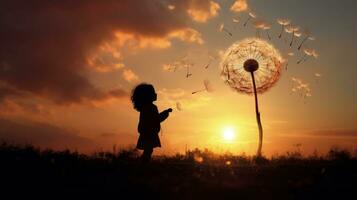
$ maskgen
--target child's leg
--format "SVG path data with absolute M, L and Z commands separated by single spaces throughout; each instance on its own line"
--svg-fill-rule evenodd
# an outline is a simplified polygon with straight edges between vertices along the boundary
M 144 150 L 144 151 L 142 155 L 142 160 L 145 162 L 147 162 L 151 160 L 151 156 L 153 152 L 153 148 L 147 148 L 145 149 Z

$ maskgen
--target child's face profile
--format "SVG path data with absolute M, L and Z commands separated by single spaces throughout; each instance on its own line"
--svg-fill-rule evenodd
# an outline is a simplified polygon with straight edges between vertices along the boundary
M 153 101 L 156 101 L 157 99 L 157 95 L 154 88 L 152 88 L 152 93 Z

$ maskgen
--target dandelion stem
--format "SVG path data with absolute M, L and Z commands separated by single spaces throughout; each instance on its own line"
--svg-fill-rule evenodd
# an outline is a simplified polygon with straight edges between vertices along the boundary
M 251 18 L 251 17 L 250 15 L 246 21 L 245 21 L 244 26 L 245 28 L 248 22 Z
M 296 31 L 293 31 L 292 36 L 292 37 L 290 44 L 290 48 L 292 45 L 294 40 L 295 32 Z
M 260 31 L 257 27 L 256 32 L 256 37 L 260 38 Z
M 298 49 L 299 51 L 306 40 L 307 40 L 309 36 L 306 36 L 299 46 Z
M 282 25 L 281 31 L 279 35 L 279 38 L 281 38 L 283 33 L 284 27 L 284 25 Z
M 269 35 L 269 30 L 266 30 L 266 33 L 269 40 L 271 40 L 270 33 Z
M 306 54 L 296 63 L 299 64 L 305 59 L 307 55 Z
M 224 31 L 231 36 L 232 36 L 232 33 L 228 31 L 228 30 L 224 28 L 223 31 Z
M 308 59 L 308 57 L 307 57 L 301 62 L 303 63 L 307 61 Z
M 251 72 L 251 74 L 253 85 L 255 100 L 255 104 L 256 118 L 258 126 L 259 132 L 259 143 L 257 151 L 257 157 L 261 157 L 262 153 L 262 149 L 263 135 L 263 131 L 261 122 L 259 109 L 258 104 L 257 92 L 256 87 L 255 81 L 254 72 Z

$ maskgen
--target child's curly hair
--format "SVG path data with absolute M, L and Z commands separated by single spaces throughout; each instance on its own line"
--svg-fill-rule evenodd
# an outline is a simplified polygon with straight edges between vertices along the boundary
M 138 85 L 132 90 L 131 99 L 133 106 L 136 110 L 140 112 L 144 104 L 151 103 L 156 100 L 156 94 L 153 85 L 145 83 L 142 83 Z

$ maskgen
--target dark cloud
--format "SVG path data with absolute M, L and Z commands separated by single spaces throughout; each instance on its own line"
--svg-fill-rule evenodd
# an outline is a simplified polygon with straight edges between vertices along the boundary
M 0 140 L 12 143 L 19 144 L 31 144 L 45 148 L 50 148 L 58 150 L 62 150 L 67 148 L 72 150 L 76 150 L 80 151 L 87 152 L 94 150 L 95 146 L 93 141 L 87 138 L 79 136 L 74 133 L 69 131 L 49 124 L 36 122 L 31 122 L 27 121 L 23 122 L 17 122 L 5 119 L 0 119 Z
M 179 13 L 181 10 L 170 11 L 164 1 L 140 0 L 78 0 L 74 1 L 70 0 L 55 1 L 51 0 L 5 0 L 0 2 L 0 80 L 20 91 L 24 91 L 53 100 L 58 103 L 78 103 L 88 100 L 103 100 L 111 97 L 115 98 L 127 96 L 126 92 L 119 89 L 112 91 L 104 91 L 93 85 L 83 73 L 87 67 L 87 55 L 105 41 L 109 41 L 114 38 L 114 31 L 126 32 L 141 36 L 152 37 L 163 37 L 173 31 L 187 28 L 187 13 Z M 192 5 L 187 1 L 171 1 L 180 8 Z M 12 91 L 2 90 L 0 95 L 17 94 Z M 200 1 L 203 8 L 208 7 L 209 1 Z
M 0 86 L 0 103 L 1 103 L 8 97 L 16 96 L 18 97 L 25 96 L 25 94 L 24 93 L 17 90 L 8 86 Z

